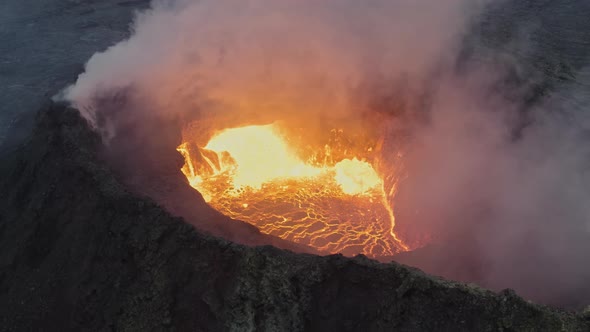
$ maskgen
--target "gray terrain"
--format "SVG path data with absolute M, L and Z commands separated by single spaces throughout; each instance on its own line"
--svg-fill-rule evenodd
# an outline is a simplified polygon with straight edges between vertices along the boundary
M 125 38 L 128 34 L 134 11 L 146 7 L 150 0 L 49 0 L 45 1 L 25 0 L 4 0 L 0 5 L 0 147 L 14 144 L 27 135 L 32 125 L 32 116 L 42 102 L 73 82 L 83 70 L 85 62 L 96 52 L 104 49 Z

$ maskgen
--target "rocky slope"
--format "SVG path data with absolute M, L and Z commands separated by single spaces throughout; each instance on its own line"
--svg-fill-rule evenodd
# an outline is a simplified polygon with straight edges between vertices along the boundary
M 101 142 L 75 110 L 49 103 L 38 115 L 35 129 L 28 141 L 15 151 L 2 156 L 0 170 L 0 329 L 8 331 L 100 331 L 105 330 L 128 331 L 172 330 L 186 331 L 364 331 L 590 331 L 590 317 L 531 304 L 509 291 L 497 294 L 479 288 L 441 280 L 400 264 L 380 264 L 360 256 L 353 259 L 336 256 L 323 257 L 293 253 L 269 247 L 246 247 L 201 233 L 149 200 L 130 193 L 97 156 Z

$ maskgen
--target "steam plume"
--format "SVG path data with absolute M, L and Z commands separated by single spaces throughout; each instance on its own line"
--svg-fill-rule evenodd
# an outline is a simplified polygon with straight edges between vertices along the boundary
M 382 0 L 363 2 L 349 0 L 303 1 L 244 1 L 155 1 L 151 9 L 136 16 L 132 37 L 91 58 L 79 80 L 63 94 L 83 111 L 87 119 L 102 127 L 100 101 L 124 90 L 137 112 L 136 121 L 153 114 L 163 118 L 229 116 L 232 121 L 268 121 L 286 118 L 317 120 L 324 118 L 355 118 L 372 109 L 391 115 L 386 125 L 392 135 L 386 152 L 404 164 L 405 174 L 395 204 L 399 224 L 410 236 L 425 233 L 436 242 L 456 244 L 441 264 L 462 259 L 458 252 L 474 254 L 482 266 L 478 280 L 494 288 L 512 287 L 531 298 L 558 303 L 565 298 L 587 301 L 590 271 L 584 255 L 590 251 L 590 227 L 587 203 L 590 193 L 587 171 L 587 116 L 570 111 L 559 98 L 574 91 L 569 85 L 535 108 L 528 126 L 517 128 L 520 105 L 498 93 L 505 71 L 489 63 L 458 73 L 454 65 L 469 27 L 487 2 L 463 0 L 434 1 Z M 425 264 L 420 266 L 433 272 L 443 271 L 437 264 Z
M 83 109 L 88 110 L 87 117 L 95 119 L 95 99 L 131 87 L 138 98 L 156 112 L 180 113 L 197 108 L 213 113 L 228 111 L 235 115 L 284 116 L 288 114 L 316 113 L 347 115 L 356 111 L 360 105 L 354 91 L 370 84 L 390 82 L 405 77 L 404 85 L 418 84 L 440 62 L 453 57 L 469 17 L 464 14 L 478 7 L 468 0 L 433 1 L 383 0 L 360 3 L 352 0 L 304 1 L 281 0 L 277 1 L 199 1 L 155 1 L 152 10 L 139 14 L 133 26 L 134 34 L 130 39 L 92 57 L 75 85 L 66 91 L 66 97 Z

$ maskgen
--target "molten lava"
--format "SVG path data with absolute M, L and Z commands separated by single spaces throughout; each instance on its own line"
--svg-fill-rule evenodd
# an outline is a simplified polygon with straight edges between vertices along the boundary
M 369 162 L 355 157 L 328 162 L 326 157 L 321 164 L 314 160 L 303 161 L 287 137 L 282 136 L 276 124 L 225 129 L 215 134 L 204 147 L 197 147 L 193 142 L 186 142 L 177 148 L 186 160 L 182 170 L 191 186 L 200 192 L 208 203 L 217 210 L 233 218 L 253 224 L 263 232 L 297 243 L 309 246 L 326 253 L 341 253 L 346 255 L 363 254 L 373 257 L 392 255 L 408 248 L 396 238 L 394 230 L 395 220 L 389 201 L 395 190 L 386 195 L 382 178 Z M 323 156 L 330 156 L 330 146 L 324 146 Z

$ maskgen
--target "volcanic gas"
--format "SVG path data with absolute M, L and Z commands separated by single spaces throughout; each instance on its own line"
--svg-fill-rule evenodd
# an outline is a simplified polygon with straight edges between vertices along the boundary
M 268 124 L 219 129 L 212 134 L 203 145 L 188 138 L 177 149 L 186 158 L 182 171 L 192 187 L 199 191 L 210 205 L 227 216 L 253 224 L 263 232 L 293 242 L 311 247 L 323 253 L 364 254 L 371 257 L 388 256 L 407 250 L 407 246 L 398 239 L 394 231 L 395 219 L 391 202 L 395 192 L 395 185 L 387 192 L 383 177 L 374 165 L 376 158 L 369 159 L 376 148 L 375 144 L 367 143 L 357 152 L 352 146 L 342 147 L 346 134 L 343 129 L 331 128 L 328 142 L 302 146 L 297 138 L 288 135 L 294 130 L 285 130 L 285 125 L 278 122 Z

